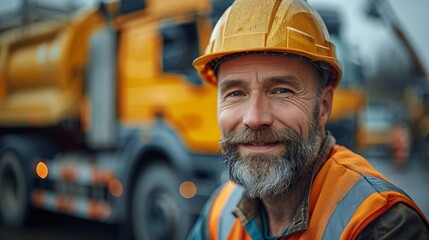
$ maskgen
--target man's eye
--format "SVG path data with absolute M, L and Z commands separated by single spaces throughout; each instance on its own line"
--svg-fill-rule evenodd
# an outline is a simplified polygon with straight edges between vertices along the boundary
M 243 92 L 239 91 L 234 91 L 230 92 L 228 95 L 227 93 L 227 97 L 235 97 L 244 96 Z
M 290 93 L 292 92 L 288 89 L 284 88 L 276 88 L 275 90 L 274 88 L 273 94 L 285 94 Z

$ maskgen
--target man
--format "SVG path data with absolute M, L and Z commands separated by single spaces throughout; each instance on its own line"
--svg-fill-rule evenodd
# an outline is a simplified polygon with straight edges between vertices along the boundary
M 215 27 L 205 54 L 195 60 L 194 65 L 204 79 L 218 85 L 218 121 L 222 136 L 221 145 L 231 181 L 214 194 L 191 233 L 190 239 L 388 239 L 396 238 L 429 239 L 427 220 L 413 201 L 401 190 L 392 184 L 371 166 L 365 159 L 345 148 L 335 144 L 335 138 L 324 130 L 331 111 L 334 91 L 341 78 L 341 69 L 325 26 L 315 11 L 303 0 L 238 0 L 225 12 Z

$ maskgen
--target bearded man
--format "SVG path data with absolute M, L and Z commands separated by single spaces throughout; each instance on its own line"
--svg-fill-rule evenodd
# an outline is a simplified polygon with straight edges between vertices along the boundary
M 421 211 L 407 195 L 372 167 L 365 159 L 346 148 L 335 144 L 335 138 L 324 129 L 331 113 L 334 90 L 341 79 L 341 67 L 335 55 L 335 49 L 329 38 L 326 27 L 316 12 L 304 0 L 236 0 L 220 19 L 214 29 L 205 54 L 194 61 L 194 66 L 205 80 L 218 85 L 218 121 L 222 136 L 220 143 L 231 180 L 212 196 L 188 239 L 382 239 L 386 238 L 429 239 L 428 223 Z

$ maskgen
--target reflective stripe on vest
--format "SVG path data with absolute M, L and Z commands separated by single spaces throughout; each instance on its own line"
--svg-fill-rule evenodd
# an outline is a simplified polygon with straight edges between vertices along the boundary
M 237 205 L 242 196 L 244 190 L 240 187 L 236 186 L 235 187 L 230 196 L 222 211 L 222 213 L 219 219 L 218 238 L 218 239 L 223 240 L 228 239 L 228 237 L 230 233 L 236 219 L 237 218 L 233 215 L 232 211 Z
M 353 215 L 364 200 L 368 198 L 372 194 L 376 192 L 395 191 L 400 193 L 408 197 L 408 195 L 400 189 L 392 184 L 376 177 L 369 176 L 365 176 L 356 183 L 346 194 L 336 207 L 330 218 L 326 227 L 323 235 L 323 239 L 340 239 L 343 232 Z

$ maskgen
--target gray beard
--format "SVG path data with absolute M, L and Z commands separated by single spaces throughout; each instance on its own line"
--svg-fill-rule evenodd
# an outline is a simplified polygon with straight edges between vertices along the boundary
M 321 143 L 320 131 L 318 129 L 318 122 L 316 117 L 310 124 L 310 130 L 308 138 L 304 138 L 295 131 L 289 128 L 282 129 L 277 131 L 269 127 L 265 127 L 255 130 L 248 128 L 241 132 L 235 132 L 222 139 L 220 144 L 223 150 L 224 160 L 229 170 L 230 179 L 244 188 L 245 195 L 252 198 L 270 199 L 289 192 L 301 177 L 311 174 L 311 171 L 315 163 Z M 253 142 L 262 142 L 267 144 L 274 143 L 285 143 L 286 149 L 283 153 L 278 155 L 270 154 L 248 154 L 242 157 L 238 151 L 238 145 Z

